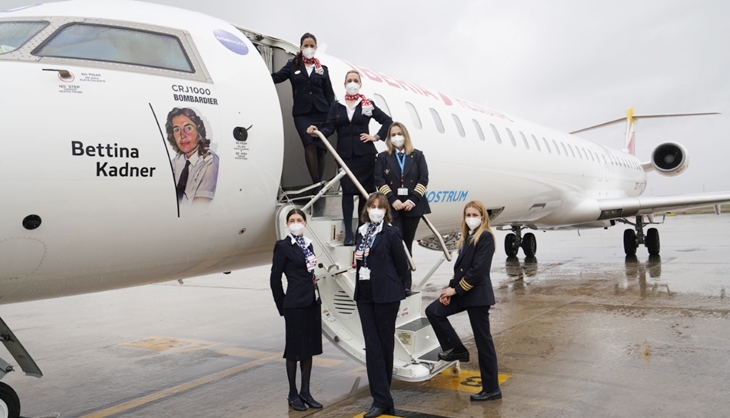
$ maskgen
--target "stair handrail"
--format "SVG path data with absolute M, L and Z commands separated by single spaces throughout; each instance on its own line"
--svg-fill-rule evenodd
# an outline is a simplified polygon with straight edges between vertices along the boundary
M 325 146 L 332 155 L 335 160 L 344 171 L 359 191 L 364 199 L 368 199 L 369 195 L 367 192 L 336 151 L 323 134 L 318 130 L 314 130 L 314 132 L 320 139 Z M 405 242 L 403 242 L 405 252 L 411 271 L 416 271 L 416 266 L 406 246 Z
M 435 227 L 425 215 L 421 217 L 437 239 L 441 247 L 445 257 L 447 261 L 451 262 L 452 258 L 451 254 L 448 250 L 442 235 L 439 233 Z

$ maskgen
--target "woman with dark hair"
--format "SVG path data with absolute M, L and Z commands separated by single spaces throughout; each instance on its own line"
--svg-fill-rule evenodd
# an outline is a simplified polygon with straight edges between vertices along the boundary
M 393 210 L 393 225 L 399 228 L 409 252 L 412 256 L 412 245 L 421 217 L 425 214 L 431 213 L 429 204 L 425 196 L 429 179 L 428 167 L 423 152 L 414 148 L 408 131 L 404 124 L 395 121 L 389 128 L 386 140 L 387 150 L 380 153 L 376 158 L 374 174 L 376 186 L 388 199 Z
M 351 70 L 346 73 L 345 84 L 346 93 L 344 103 L 332 103 L 325 125 L 318 125 L 322 134 L 327 137 L 336 131 L 338 135 L 337 152 L 367 192 L 371 193 L 375 191 L 374 174 L 374 157 L 378 153 L 373 143 L 385 137 L 388 128 L 392 123 L 392 119 L 376 106 L 374 102 L 359 92 L 362 85 L 360 73 L 355 70 Z M 341 203 L 345 230 L 344 245 L 354 245 L 352 224 L 354 201 L 354 197 L 360 193 L 349 177 L 342 177 L 341 184 L 343 195 Z M 375 136 L 369 134 L 369 123 L 374 118 L 382 126 Z M 365 205 L 364 199 L 360 196 L 358 206 L 358 214 L 362 212 Z M 311 126 L 306 131 L 313 135 L 317 126 Z
M 280 315 L 285 317 L 286 341 L 284 355 L 289 383 L 288 403 L 294 409 L 300 411 L 306 410 L 308 406 L 312 408 L 323 408 L 321 404 L 314 400 L 310 392 L 310 380 L 312 365 L 312 357 L 322 353 L 322 337 L 320 301 L 316 294 L 318 293 L 314 271 L 317 261 L 310 239 L 304 237 L 303 233 L 306 226 L 306 214 L 298 209 L 293 209 L 287 215 L 287 225 L 290 235 L 275 243 L 270 280 L 273 297 Z M 297 361 L 301 365 L 301 391 L 297 391 L 296 382 L 296 373 Z M 285 294 L 282 283 L 282 273 L 286 276 L 288 286 Z
M 315 36 L 306 32 L 300 39 L 300 50 L 293 59 L 277 72 L 272 74 L 273 81 L 278 84 L 288 79 L 291 83 L 293 95 L 293 106 L 292 113 L 295 125 L 305 149 L 305 160 L 313 183 L 321 182 L 324 174 L 326 148 L 319 138 L 314 138 L 306 133 L 307 129 L 310 125 L 322 125 L 326 120 L 329 109 L 335 99 L 327 67 L 321 64 L 318 59 L 314 58 L 317 48 L 317 40 Z
M 193 203 L 210 202 L 214 197 L 217 183 L 219 160 L 218 156 L 209 149 L 210 141 L 206 136 L 206 128 L 201 118 L 191 108 L 175 108 L 168 114 L 165 126 L 168 140 L 176 155 L 172 160 L 178 202 L 189 205 Z
M 448 286 L 441 293 L 439 299 L 434 301 L 427 307 L 425 312 L 443 350 L 438 356 L 443 361 L 469 361 L 469 352 L 464 346 L 447 317 L 467 310 L 478 354 L 482 386 L 482 391 L 469 397 L 474 401 L 488 401 L 502 398 L 498 380 L 498 368 L 496 352 L 490 331 L 489 314 L 490 307 L 496 303 L 490 277 L 490 270 L 495 248 L 494 236 L 489 223 L 489 216 L 486 208 L 480 201 L 472 201 L 465 204 L 461 225 L 461 238 L 458 245 L 459 255 L 454 264 L 454 275 Z
M 401 237 L 398 229 L 390 225 L 390 212 L 388 200 L 382 193 L 373 193 L 367 200 L 366 206 L 361 215 L 362 226 L 358 230 L 355 258 L 357 267 L 354 298 L 356 302 L 364 336 L 367 374 L 373 403 L 363 417 L 370 418 L 386 414 L 394 414 L 394 402 L 390 392 L 390 388 L 394 358 L 394 338 L 396 318 L 401 300 L 405 298 L 405 283 L 412 279 Z

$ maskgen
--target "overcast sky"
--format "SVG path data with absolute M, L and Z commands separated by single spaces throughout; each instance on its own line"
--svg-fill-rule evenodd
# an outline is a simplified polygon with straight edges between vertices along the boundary
M 665 141 L 679 141 L 689 150 L 690 168 L 679 177 L 665 178 L 651 172 L 646 193 L 655 195 L 730 190 L 730 171 L 727 156 L 730 145 L 730 57 L 725 43 L 730 39 L 730 2 L 719 0 L 615 0 L 602 2 L 581 0 L 509 1 L 424 0 L 316 1 L 152 0 L 156 3 L 171 5 L 206 13 L 257 31 L 297 43 L 302 32 L 313 32 L 331 55 L 406 80 L 567 132 L 620 117 L 633 105 L 637 114 L 719 111 L 721 116 L 639 121 L 637 125 L 637 156 L 647 161 L 654 146 Z M 584 138 L 617 148 L 623 147 L 624 124 L 585 134 Z M 35 3 L 31 0 L 0 0 L 0 9 Z

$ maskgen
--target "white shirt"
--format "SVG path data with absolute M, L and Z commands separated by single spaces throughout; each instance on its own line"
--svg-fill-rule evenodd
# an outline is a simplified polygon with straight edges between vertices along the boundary
M 306 236 L 302 236 L 303 239 L 306 247 L 309 247 L 312 241 L 308 238 Z M 289 236 L 292 244 L 297 244 L 296 239 L 294 235 L 290 233 Z
M 347 112 L 348 118 L 351 122 L 353 117 L 353 116 L 358 104 L 360 104 L 362 100 L 361 98 L 358 98 L 352 107 L 347 106 L 347 102 L 345 101 L 345 105 Z
M 188 160 L 190 163 L 188 170 L 188 179 L 186 184 L 185 191 L 181 201 L 181 205 L 190 205 L 195 197 L 203 197 L 213 199 L 216 189 L 218 173 L 218 167 L 219 161 L 218 156 L 211 151 L 201 156 L 197 151 L 187 160 L 184 154 L 177 154 L 173 159 L 173 167 L 175 178 L 175 185 L 179 182 L 180 176 Z
M 311 65 L 305 65 L 306 70 L 309 76 L 311 76 L 311 74 L 314 69 L 314 65 L 313 64 Z

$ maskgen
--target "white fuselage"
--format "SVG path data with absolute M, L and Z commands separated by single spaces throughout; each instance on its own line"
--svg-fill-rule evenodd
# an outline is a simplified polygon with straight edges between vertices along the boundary
M 3 120 L 3 156 L 0 162 L 0 304 L 90 292 L 222 272 L 268 262 L 275 237 L 274 219 L 284 159 L 284 122 L 279 99 L 268 68 L 253 44 L 230 24 L 204 15 L 154 4 L 83 2 L 45 4 L 11 13 L 0 13 L 0 20 L 44 20 L 51 23 L 33 39 L 34 47 L 63 25 L 79 20 L 170 32 L 185 40 L 186 52 L 196 64 L 196 75 L 184 77 L 168 70 L 138 70 L 136 66 L 57 58 L 40 58 L 27 54 L 17 59 L 0 59 L 0 72 L 4 81 L 0 110 Z M 433 213 L 429 217 L 439 230 L 455 230 L 465 201 L 480 200 L 499 213 L 492 225 L 518 224 L 542 228 L 557 228 L 595 221 L 600 213 L 596 199 L 639 196 L 646 186 L 646 175 L 635 156 L 508 116 L 358 67 L 363 72 L 363 93 L 408 126 L 415 146 L 426 154 L 430 173 L 428 196 Z M 178 205 L 165 124 L 168 113 L 175 107 L 192 107 L 201 114 L 219 166 L 215 196 L 206 206 Z M 354 66 L 327 55 L 318 58 L 329 67 L 336 94 L 343 95 L 344 74 Z M 223 46 L 218 30 L 239 35 L 248 52 L 236 53 Z M 21 222 L 31 214 L 43 219 L 40 227 L 28 231 Z M 252 125 L 246 142 L 235 141 L 232 131 Z M 445 132 L 437 130 L 431 108 L 440 115 Z M 419 129 L 407 106 L 414 107 L 423 126 Z M 59 68 L 73 73 L 73 80 L 62 80 Z M 498 130 L 502 144 L 497 143 L 491 124 Z M 459 134 L 455 118 L 463 125 L 464 135 Z M 480 138 L 474 121 L 479 122 L 484 138 Z M 181 96 L 206 99 L 192 103 Z

